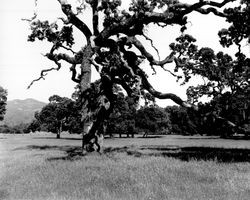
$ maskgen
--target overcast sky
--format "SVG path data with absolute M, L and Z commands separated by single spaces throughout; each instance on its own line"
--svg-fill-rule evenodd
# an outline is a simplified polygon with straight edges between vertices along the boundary
M 28 91 L 27 87 L 32 80 L 39 77 L 40 71 L 45 68 L 55 67 L 53 62 L 42 56 L 50 49 L 51 44 L 44 42 L 27 42 L 27 37 L 29 33 L 29 26 L 27 22 L 20 20 L 23 18 L 29 18 L 33 16 L 33 12 L 35 7 L 34 0 L 1 0 L 0 13 L 0 22 L 1 26 L 0 37 L 0 85 L 8 90 L 8 100 L 18 99 L 33 98 L 41 101 L 48 102 L 48 98 L 54 94 L 70 97 L 74 90 L 75 83 L 71 80 L 71 76 L 68 63 L 63 63 L 63 68 L 59 71 L 54 71 L 49 73 L 44 81 L 36 82 Z M 224 20 L 212 15 L 201 15 L 196 13 L 189 16 L 189 31 L 198 41 L 199 46 L 207 46 L 218 50 L 224 50 L 219 44 L 217 33 L 220 29 L 229 25 Z M 170 42 L 173 42 L 176 37 L 180 35 L 179 28 L 175 27 L 170 27 L 165 30 L 154 26 L 149 26 L 146 33 L 154 38 L 154 44 L 159 48 L 162 59 L 169 51 L 168 46 Z M 173 92 L 179 95 L 184 99 L 186 98 L 186 87 L 181 87 L 176 83 L 175 79 L 162 70 L 158 70 L 157 75 L 151 76 L 150 80 L 155 88 L 163 92 Z M 64 16 L 61 12 L 60 7 L 57 0 L 40 0 L 38 5 L 39 17 L 45 20 L 47 18 L 52 22 L 59 16 Z M 162 107 L 172 102 L 166 100 L 162 100 L 158 102 Z M 76 42 L 79 41 L 82 45 L 84 40 L 77 35 Z M 227 52 L 233 54 L 236 49 L 224 49 Z M 94 80 L 97 76 L 95 72 L 93 78 Z M 74 47 L 79 50 L 80 45 Z M 249 49 L 244 50 L 249 53 Z M 190 3 L 196 1 L 190 0 Z M 192 83 L 197 82 L 194 79 Z

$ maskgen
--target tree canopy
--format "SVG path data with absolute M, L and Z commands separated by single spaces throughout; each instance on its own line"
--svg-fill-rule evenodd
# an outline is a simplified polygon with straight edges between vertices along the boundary
M 40 112 L 35 113 L 35 120 L 31 123 L 29 128 L 33 131 L 41 129 L 57 134 L 57 138 L 60 138 L 60 135 L 63 130 L 67 130 L 67 131 L 76 133 L 79 132 L 80 121 L 81 119 L 79 111 L 76 102 L 70 99 L 65 97 L 61 97 L 57 95 L 54 95 L 49 98 L 49 103 L 45 106 L 44 106 Z
M 44 78 L 50 70 L 60 70 L 63 60 L 71 64 L 70 70 L 72 74 L 72 80 L 79 84 L 82 101 L 81 110 L 85 126 L 83 132 L 87 135 L 84 139 L 83 146 L 94 138 L 96 142 L 102 133 L 102 127 L 106 118 L 112 113 L 117 95 L 114 90 L 114 85 L 120 85 L 134 101 L 135 105 L 139 105 L 140 97 L 149 95 L 161 99 L 170 99 L 179 105 L 185 107 L 194 107 L 198 97 L 205 95 L 219 96 L 229 89 L 233 95 L 235 91 L 245 91 L 249 86 L 249 59 L 241 51 L 241 45 L 244 40 L 249 40 L 249 2 L 245 0 L 228 0 L 216 1 L 198 0 L 194 3 L 186 3 L 176 0 L 132 0 L 128 9 L 123 8 L 121 0 L 83 0 L 76 6 L 65 0 L 57 0 L 65 17 L 55 22 L 37 20 L 36 12 L 32 19 L 28 19 L 31 29 L 31 33 L 28 37 L 28 41 L 46 40 L 52 44 L 52 48 L 45 56 L 57 65 L 52 68 L 43 70 L 39 78 L 31 82 L 30 87 L 34 82 Z M 233 58 L 221 52 L 216 53 L 210 48 L 197 46 L 195 38 L 186 33 L 189 13 L 197 12 L 203 15 L 211 14 L 223 18 L 232 25 L 227 29 L 223 29 L 219 33 L 220 41 L 223 46 L 228 47 L 235 43 L 238 47 L 238 51 Z M 187 83 L 192 75 L 198 75 L 204 78 L 204 84 L 197 87 L 192 87 L 188 89 L 189 102 L 184 101 L 176 94 L 157 91 L 151 84 L 142 66 L 148 66 L 155 70 L 161 68 L 168 72 L 183 84 Z M 180 25 L 180 35 L 176 37 L 176 41 L 169 45 L 170 53 L 163 59 L 156 58 L 138 36 L 141 36 L 150 41 L 158 55 L 158 51 L 153 44 L 153 38 L 149 38 L 144 32 L 149 24 L 154 24 L 163 28 L 174 25 Z M 90 109 L 91 102 L 89 97 L 94 88 L 91 82 L 91 66 L 95 67 L 101 77 L 96 86 L 96 104 Z M 86 42 L 79 51 L 75 51 L 71 48 L 75 41 L 73 33 L 75 29 L 79 30 Z M 83 20 L 89 8 L 91 12 L 90 24 Z M 175 63 L 175 68 L 172 72 L 167 66 L 171 63 Z M 94 117 L 90 123 L 89 116 L 95 113 Z M 238 6 L 232 6 L 231 2 L 236 2 Z

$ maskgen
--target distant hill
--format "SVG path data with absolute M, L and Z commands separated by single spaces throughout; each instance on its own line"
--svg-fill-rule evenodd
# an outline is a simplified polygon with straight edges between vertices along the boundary
M 23 123 L 27 123 L 31 122 L 34 118 L 34 114 L 36 111 L 40 111 L 42 108 L 42 107 L 46 105 L 46 103 L 42 102 L 39 101 L 34 99 L 28 98 L 29 99 L 21 100 L 17 99 L 15 100 L 7 101 L 6 112 L 3 122 L 0 123 L 2 124 L 6 124 L 10 126 L 18 125 L 19 124 Z

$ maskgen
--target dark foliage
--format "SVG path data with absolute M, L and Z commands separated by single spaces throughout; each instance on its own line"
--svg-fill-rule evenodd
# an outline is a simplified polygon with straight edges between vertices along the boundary
M 169 134 L 171 130 L 171 125 L 170 118 L 168 113 L 164 111 L 164 109 L 157 106 L 151 106 L 147 107 L 143 107 L 140 109 L 138 111 L 136 115 L 136 127 L 140 130 L 142 130 L 148 132 L 152 134 Z
M 0 128 L 0 133 L 15 134 L 19 134 L 30 133 L 30 127 L 29 129 L 30 124 L 23 124 L 22 122 L 22 124 L 11 126 L 5 125 L 1 125 Z
M 54 95 L 49 98 L 50 103 L 44 106 L 40 112 L 36 112 L 35 115 L 35 120 L 32 121 L 27 129 L 32 132 L 39 131 L 46 131 L 54 133 L 57 133 L 59 136 L 62 131 L 67 131 L 70 133 L 80 133 L 82 129 L 81 124 L 81 117 L 78 106 L 75 101 L 72 100 L 68 98 L 57 96 L 59 95 Z

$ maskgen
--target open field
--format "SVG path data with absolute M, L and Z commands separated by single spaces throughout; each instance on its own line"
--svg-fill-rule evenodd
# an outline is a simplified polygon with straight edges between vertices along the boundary
M 92 153 L 82 157 L 80 153 L 81 140 L 79 135 L 62 135 L 62 139 L 55 139 L 55 135 L 45 133 L 41 134 L 15 135 L 0 134 L 0 199 L 74 199 L 115 200 L 119 199 L 128 200 L 143 199 L 147 200 L 184 199 L 200 199 L 250 200 L 250 140 L 228 140 L 211 137 L 191 136 L 171 136 L 144 138 L 121 138 L 105 139 L 103 154 Z

